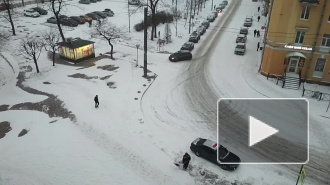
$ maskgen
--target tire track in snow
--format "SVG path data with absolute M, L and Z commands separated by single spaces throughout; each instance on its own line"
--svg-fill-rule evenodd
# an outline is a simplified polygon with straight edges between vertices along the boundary
M 178 184 L 178 182 L 174 181 L 172 177 L 169 176 L 164 172 L 157 169 L 149 164 L 144 160 L 140 157 L 134 154 L 133 152 L 107 137 L 104 133 L 101 133 L 97 130 L 83 122 L 81 123 L 76 122 L 75 125 L 80 129 L 82 133 L 108 154 L 114 159 L 121 162 L 126 165 L 129 169 L 133 171 L 144 179 L 149 184 L 165 185 L 166 184 Z

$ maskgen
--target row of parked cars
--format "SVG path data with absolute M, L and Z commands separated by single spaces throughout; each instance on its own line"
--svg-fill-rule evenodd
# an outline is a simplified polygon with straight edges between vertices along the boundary
M 102 1 L 100 0 L 79 0 L 79 3 L 82 4 L 86 4 L 95 3 L 99 1 Z
M 246 44 L 245 44 L 247 40 L 248 28 L 252 26 L 253 17 L 246 17 L 246 18 L 243 25 L 244 27 L 241 28 L 239 33 L 236 39 L 236 42 L 237 44 L 235 48 L 234 53 L 240 55 L 244 55 L 246 50 Z
M 76 16 L 71 16 L 69 17 L 65 15 L 59 15 L 60 23 L 66 26 L 76 27 L 77 26 L 80 24 L 84 24 L 86 22 L 91 22 L 92 20 L 96 20 L 108 17 L 112 17 L 114 16 L 114 12 L 110 9 L 105 9 L 102 11 L 96 11 L 88 13 L 84 15 Z M 51 17 L 47 19 L 47 21 L 48 23 L 57 24 L 57 21 L 55 17 Z
M 192 55 L 191 52 L 194 48 L 194 43 L 198 43 L 198 42 L 203 34 L 204 34 L 209 27 L 210 26 L 210 22 L 214 22 L 214 20 L 218 17 L 218 13 L 222 11 L 228 3 L 229 2 L 225 0 L 220 4 L 221 8 L 223 5 L 223 8 L 214 12 L 207 16 L 207 19 L 201 23 L 201 25 L 197 27 L 195 31 L 192 32 L 189 38 L 189 41 L 184 43 L 180 49 L 180 51 L 178 51 L 170 55 L 169 58 L 170 61 L 174 62 L 186 60 L 190 60 L 192 59 Z
M 32 18 L 40 17 L 40 15 L 47 15 L 48 13 L 48 11 L 40 7 L 35 7 L 28 9 L 24 10 L 24 16 L 29 17 L 34 17 Z

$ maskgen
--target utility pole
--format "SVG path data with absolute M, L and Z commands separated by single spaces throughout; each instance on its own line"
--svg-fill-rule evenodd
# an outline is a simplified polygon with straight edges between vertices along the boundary
M 131 14 L 130 16 L 129 4 L 129 0 L 128 1 L 127 3 L 128 7 L 128 11 L 129 25 L 129 33 L 130 31 L 130 18 Z
M 213 0 L 212 0 L 211 7 L 211 12 L 213 9 Z
M 144 10 L 144 73 L 143 77 L 145 77 L 146 79 L 147 75 L 147 23 L 146 25 L 147 21 L 147 17 L 148 7 L 145 7 Z
M 296 184 L 297 185 L 298 185 L 299 180 L 301 172 L 302 172 L 303 166 L 304 165 L 302 165 L 300 170 Z
M 192 6 L 193 0 L 191 0 L 190 6 L 190 10 L 189 23 L 189 33 L 190 35 L 191 27 L 191 22 L 192 10 Z
M 176 25 L 176 37 L 177 35 L 177 21 L 178 17 L 177 6 L 177 0 L 176 1 L 175 13 Z

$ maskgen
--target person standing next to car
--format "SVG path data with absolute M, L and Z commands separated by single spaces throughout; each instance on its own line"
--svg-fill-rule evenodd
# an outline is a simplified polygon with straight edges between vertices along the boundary
M 90 20 L 88 22 L 90 28 L 92 25 L 92 20 Z
M 190 155 L 187 153 L 185 153 L 182 160 L 183 165 L 183 169 L 186 170 L 188 166 L 191 159 Z
M 258 42 L 257 45 L 257 51 L 258 51 L 260 46 L 260 42 Z

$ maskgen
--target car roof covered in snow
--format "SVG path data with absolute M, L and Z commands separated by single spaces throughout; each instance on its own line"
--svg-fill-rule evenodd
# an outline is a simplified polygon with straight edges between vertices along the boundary
M 237 43 L 237 46 L 240 45 L 244 46 L 246 44 L 244 43 Z
M 211 140 L 209 140 L 207 139 L 203 144 L 203 145 L 211 148 L 215 150 L 217 150 L 217 143 Z
M 238 37 L 245 37 L 245 35 L 243 34 L 238 34 Z

